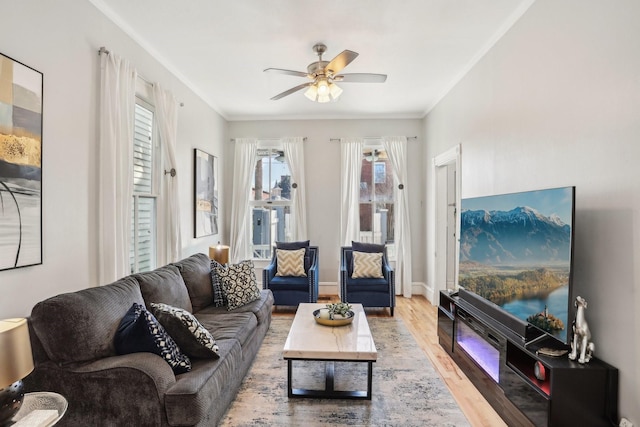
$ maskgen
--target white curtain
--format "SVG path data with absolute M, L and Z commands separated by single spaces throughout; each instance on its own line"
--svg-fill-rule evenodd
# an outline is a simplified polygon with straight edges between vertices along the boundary
M 137 72 L 127 61 L 111 53 L 101 53 L 101 76 L 99 118 L 99 215 L 98 220 L 99 234 L 98 238 L 99 278 L 100 284 L 107 284 L 131 273 L 129 260 L 132 198 L 133 138 L 133 125 Z
M 305 182 L 304 149 L 304 139 L 301 137 L 283 138 L 283 148 L 285 159 L 287 159 L 291 174 L 292 186 L 295 185 L 292 189 L 293 200 L 292 213 L 290 217 L 292 222 L 291 227 L 292 234 L 291 239 L 294 241 L 306 240 L 308 232 L 307 227 L 306 197 L 305 192 L 306 187 Z
M 153 87 L 153 96 L 160 139 L 164 155 L 164 170 L 169 171 L 173 169 L 177 171 L 177 166 L 175 153 L 177 141 L 177 116 L 178 104 L 171 92 L 163 90 L 158 82 Z M 163 205 L 166 230 L 166 243 L 164 252 L 159 260 L 161 265 L 180 260 L 181 256 L 180 210 L 179 197 L 178 175 L 163 174 L 164 179 L 163 192 Z
M 251 258 L 251 230 L 250 225 L 251 206 L 249 205 L 255 166 L 257 161 L 257 140 L 252 138 L 235 139 L 235 154 L 233 174 L 233 192 L 234 196 L 232 200 L 231 222 L 230 239 L 231 262 L 236 263 L 242 260 Z
M 365 141 L 361 138 L 340 139 L 341 145 L 341 239 L 342 246 L 351 246 L 351 241 L 360 241 L 359 234 L 360 227 L 359 214 L 359 204 L 360 186 L 362 162 L 362 152 Z
M 407 186 L 408 181 L 407 168 L 407 138 L 403 136 L 397 136 L 393 137 L 383 137 L 383 144 L 393 169 L 397 186 L 395 192 L 396 197 L 395 204 L 395 234 L 394 238 L 396 249 L 396 262 L 395 266 L 396 288 L 396 293 L 401 293 L 406 297 L 411 297 L 412 272 L 411 255 L 411 237 L 409 217 L 408 193 Z

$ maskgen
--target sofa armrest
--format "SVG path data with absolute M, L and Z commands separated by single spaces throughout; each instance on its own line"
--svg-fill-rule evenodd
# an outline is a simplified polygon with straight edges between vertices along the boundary
M 37 391 L 44 390 L 56 392 L 64 395 L 69 404 L 63 425 L 117 425 L 125 419 L 135 419 L 138 425 L 149 425 L 160 426 L 167 425 L 164 403 L 166 391 L 177 381 L 171 368 L 160 356 L 150 353 L 135 353 L 130 355 L 113 356 L 86 363 L 69 366 L 61 366 L 51 361 L 39 363 L 35 370 L 24 380 L 26 391 Z
M 110 357 L 91 362 L 74 368 L 68 368 L 68 371 L 80 374 L 102 376 L 106 374 L 115 376 L 122 375 L 135 378 L 138 381 L 151 380 L 155 385 L 159 398 L 163 400 L 166 392 L 176 381 L 175 375 L 169 364 L 164 361 L 160 356 L 152 353 L 141 352 Z
M 313 302 L 317 302 L 319 290 L 319 266 L 317 253 L 316 251 L 316 255 L 317 256 L 313 257 L 313 261 L 308 271 L 310 288 L 311 299 Z
M 266 266 L 263 270 L 263 289 L 268 289 L 270 281 L 274 278 L 277 271 L 276 260 L 275 256 L 274 256 L 271 261 L 269 265 Z

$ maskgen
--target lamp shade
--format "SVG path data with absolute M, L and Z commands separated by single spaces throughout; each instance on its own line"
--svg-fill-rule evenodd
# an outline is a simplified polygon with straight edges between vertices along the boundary
M 0 389 L 7 387 L 15 382 L 23 379 L 34 369 L 32 352 L 30 342 L 27 320 L 23 318 L 13 318 L 0 321 Z
M 219 263 L 223 265 L 229 263 L 229 246 L 218 244 L 218 245 L 209 247 L 209 255 L 210 259 L 214 260 Z

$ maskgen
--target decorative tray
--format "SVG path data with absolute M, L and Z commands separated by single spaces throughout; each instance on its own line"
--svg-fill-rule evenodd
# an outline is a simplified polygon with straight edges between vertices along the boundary
M 343 317 L 339 315 L 335 315 L 339 318 L 332 319 L 325 317 L 321 317 L 321 310 L 327 310 L 325 309 L 318 309 L 313 312 L 314 320 L 319 324 L 326 326 L 342 326 L 346 325 L 351 324 L 354 318 L 354 312 L 350 310 L 347 314 L 347 317 Z

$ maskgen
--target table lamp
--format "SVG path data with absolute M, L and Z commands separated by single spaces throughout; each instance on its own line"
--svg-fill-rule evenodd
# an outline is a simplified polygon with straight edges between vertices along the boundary
M 223 265 L 227 264 L 229 261 L 229 246 L 221 245 L 219 241 L 216 246 L 209 246 L 209 255 L 210 259 L 214 260 L 219 263 Z
M 24 397 L 24 393 L 22 380 L 34 369 L 32 352 L 30 342 L 27 320 L 23 318 L 13 318 L 0 321 L 0 426 L 8 423 L 19 409 Z

